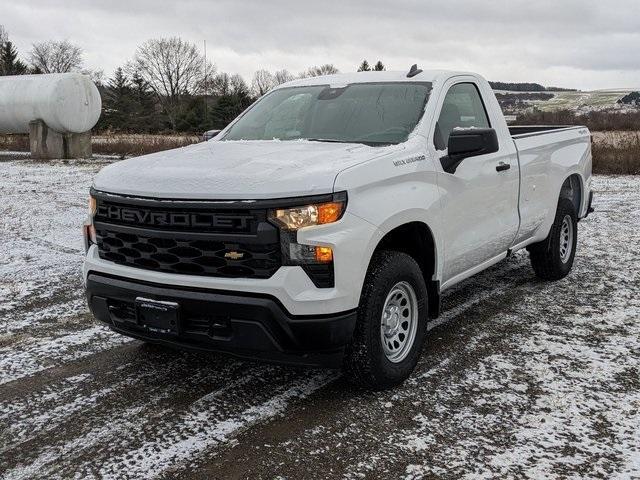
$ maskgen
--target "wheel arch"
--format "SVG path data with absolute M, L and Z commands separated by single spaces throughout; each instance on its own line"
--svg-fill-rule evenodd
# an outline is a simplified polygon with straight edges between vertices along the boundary
M 438 249 L 436 237 L 429 225 L 421 221 L 409 221 L 397 225 L 387 231 L 378 242 L 373 251 L 369 263 L 377 251 L 386 250 L 391 250 L 403 252 L 415 259 L 421 270 L 428 290 L 428 309 L 430 318 L 436 318 L 440 311 L 440 283 L 437 279 L 438 265 Z
M 572 173 L 565 178 L 560 188 L 558 199 L 563 198 L 567 198 L 573 202 L 577 218 L 580 218 L 584 201 L 584 181 L 580 173 Z

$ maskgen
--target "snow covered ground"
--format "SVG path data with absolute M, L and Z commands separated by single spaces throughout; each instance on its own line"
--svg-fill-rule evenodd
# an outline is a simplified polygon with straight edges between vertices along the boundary
M 558 283 L 543 283 L 534 278 L 524 252 L 446 292 L 443 317 L 432 325 L 429 343 L 415 375 L 404 386 L 385 393 L 368 393 L 350 387 L 335 372 L 297 369 L 239 361 L 222 356 L 175 352 L 118 336 L 92 320 L 84 304 L 80 268 L 83 251 L 80 232 L 91 178 L 103 163 L 73 162 L 33 163 L 23 158 L 0 162 L 0 478 L 287 478 L 640 478 L 640 177 L 596 177 L 596 213 L 580 224 L 578 254 L 572 275 Z

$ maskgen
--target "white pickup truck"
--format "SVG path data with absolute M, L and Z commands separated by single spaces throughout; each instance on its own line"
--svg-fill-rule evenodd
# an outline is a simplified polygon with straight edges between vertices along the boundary
M 83 273 L 92 314 L 117 332 L 147 341 L 193 349 L 221 351 L 244 357 L 313 366 L 342 367 L 350 378 L 371 388 L 387 388 L 405 380 L 413 370 L 426 340 L 427 322 L 438 316 L 442 291 L 526 247 L 536 276 L 552 281 L 568 275 L 576 254 L 577 222 L 591 211 L 591 137 L 587 127 L 508 127 L 488 82 L 474 73 L 420 70 L 415 66 L 408 72 L 366 72 L 300 79 L 284 84 L 268 93 L 211 140 L 188 147 L 118 162 L 104 168 L 94 179 L 85 231 L 87 251 Z

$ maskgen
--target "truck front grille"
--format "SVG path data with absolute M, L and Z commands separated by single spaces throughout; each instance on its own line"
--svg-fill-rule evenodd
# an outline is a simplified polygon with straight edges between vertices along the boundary
M 137 204 L 127 205 L 124 199 L 120 201 L 106 200 L 97 195 L 97 212 L 94 219 L 99 257 L 122 265 L 168 273 L 221 277 L 270 278 L 282 264 L 278 229 L 267 221 L 267 210 L 218 210 L 204 202 L 172 202 L 146 199 Z
M 96 228 L 97 240 L 100 257 L 115 263 L 164 272 L 227 277 L 269 278 L 280 266 L 280 244 L 266 245 L 234 244 L 206 240 L 170 239 L 151 236 L 111 231 L 106 228 Z

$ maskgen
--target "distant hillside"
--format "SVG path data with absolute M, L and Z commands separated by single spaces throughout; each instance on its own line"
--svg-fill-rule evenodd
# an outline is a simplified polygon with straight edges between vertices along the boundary
M 571 89 L 555 87 L 546 87 L 540 84 L 534 83 L 519 83 L 501 82 L 497 82 L 491 81 L 490 84 L 493 90 L 501 90 L 521 92 L 535 92 L 558 91 L 578 91 L 575 89 Z

